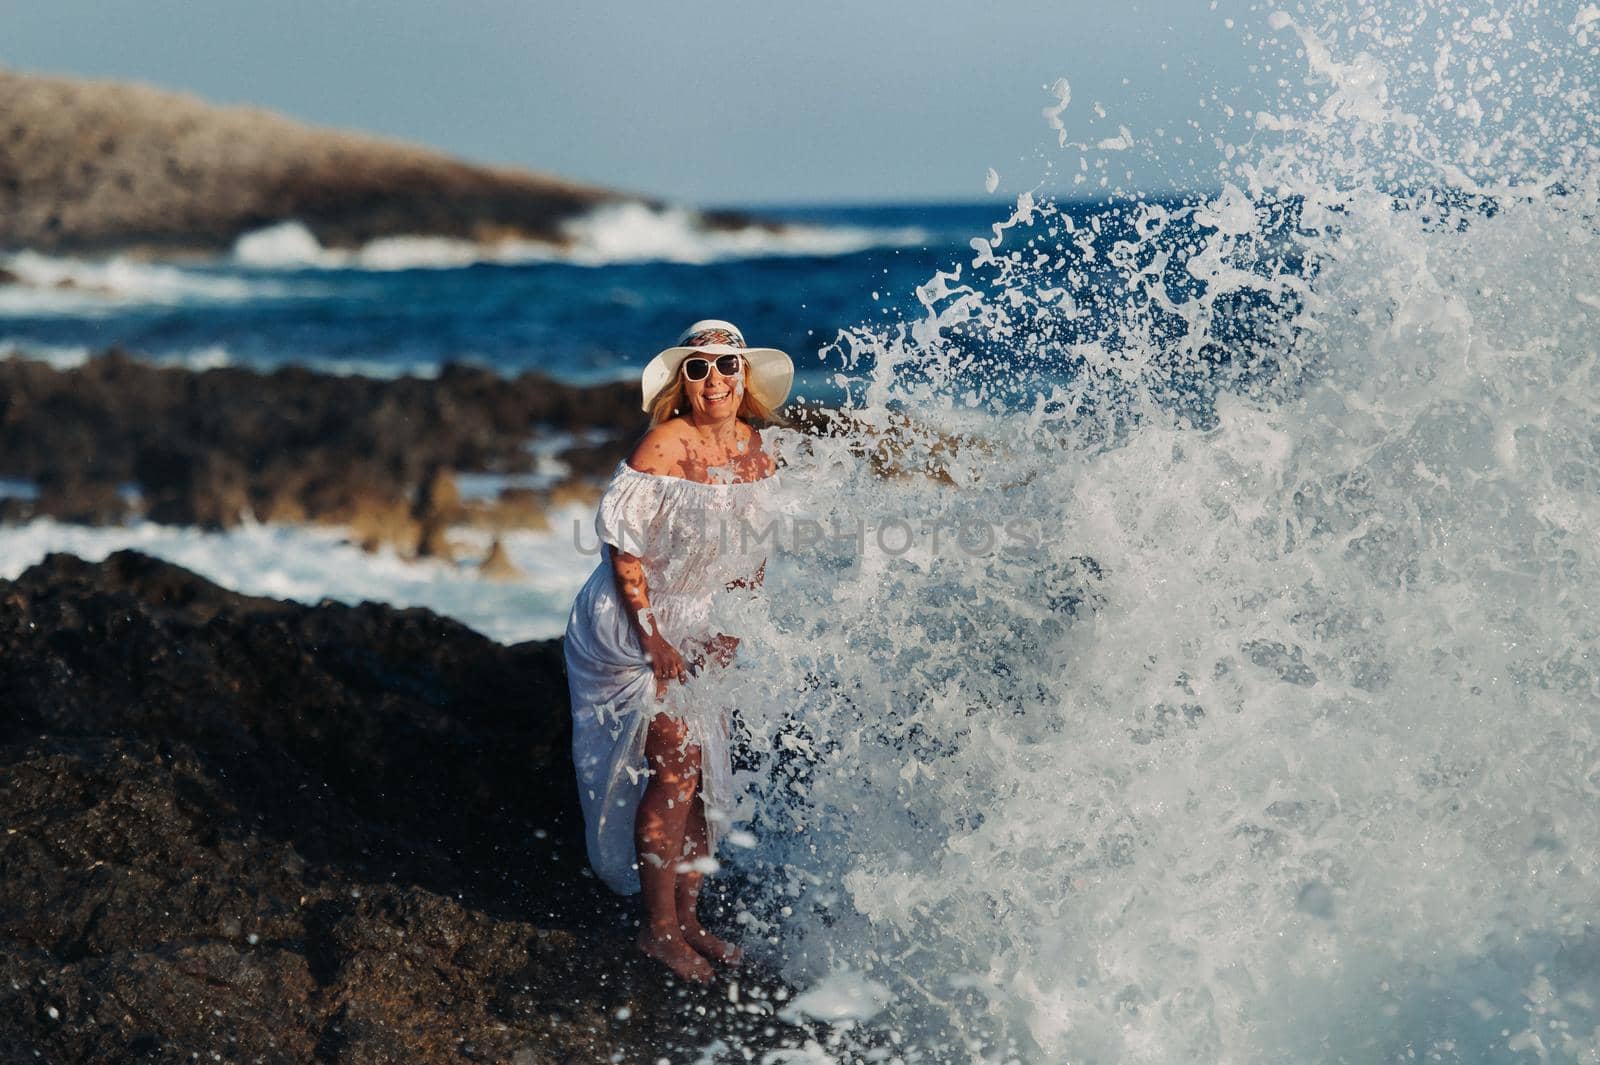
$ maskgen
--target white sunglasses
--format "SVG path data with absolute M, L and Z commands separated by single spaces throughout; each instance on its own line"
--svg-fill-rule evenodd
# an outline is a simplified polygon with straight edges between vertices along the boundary
M 681 369 L 687 380 L 700 381 L 709 377 L 710 368 L 714 364 L 719 375 L 726 378 L 738 377 L 742 368 L 743 358 L 740 354 L 728 353 L 717 357 L 714 361 L 698 356 L 686 358 L 683 362 Z

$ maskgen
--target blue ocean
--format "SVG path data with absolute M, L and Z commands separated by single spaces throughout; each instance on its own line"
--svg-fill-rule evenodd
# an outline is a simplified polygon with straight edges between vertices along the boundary
M 714 316 L 738 323 L 752 343 L 783 348 L 796 358 L 798 394 L 821 400 L 837 397 L 836 366 L 819 355 L 844 328 L 872 325 L 915 311 L 914 288 L 961 256 L 971 239 L 988 235 L 1002 204 L 762 208 L 751 217 L 788 226 L 785 231 L 724 236 L 678 222 L 669 211 L 641 216 L 624 213 L 595 222 L 572 248 L 545 261 L 462 262 L 456 249 L 418 240 L 357 261 L 341 261 L 316 251 L 298 256 L 294 229 L 245 239 L 234 256 L 203 263 L 81 262 L 21 254 L 8 267 L 41 287 L 0 292 L 0 349 L 70 360 L 117 345 L 143 358 L 195 367 L 230 364 L 269 369 L 291 363 L 332 372 L 431 375 L 448 362 L 469 362 L 512 374 L 535 369 L 572 383 L 634 378 L 653 352 L 669 345 L 687 323 Z

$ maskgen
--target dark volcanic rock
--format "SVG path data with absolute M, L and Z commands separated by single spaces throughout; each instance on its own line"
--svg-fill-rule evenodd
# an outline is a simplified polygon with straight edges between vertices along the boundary
M 761 1043 L 771 1010 L 734 1011 L 723 993 L 675 990 L 653 966 L 631 961 L 631 909 L 586 875 L 572 779 L 565 683 L 556 641 L 503 647 L 429 611 L 326 604 L 313 608 L 231 594 L 173 565 L 124 552 L 95 565 L 57 554 L 0 588 L 0 876 L 0 1061 L 640 1062 L 720 1036 Z
M 120 521 L 129 509 L 116 486 L 138 484 L 153 521 L 227 528 L 244 519 L 333 522 L 361 527 L 376 541 L 392 539 L 413 550 L 420 529 L 459 518 L 459 508 L 439 505 L 430 495 L 437 472 L 455 469 L 523 473 L 534 461 L 526 446 L 540 425 L 616 432 L 610 448 L 587 448 L 583 471 L 610 469 L 594 452 L 609 450 L 612 466 L 644 423 L 629 383 L 575 388 L 531 372 L 510 380 L 486 369 L 448 365 L 436 380 L 349 378 L 289 367 L 267 375 L 238 367 L 202 371 L 154 367 L 115 351 L 68 371 L 17 358 L 0 360 L 0 475 L 39 483 L 38 513 L 93 524 Z
M 115 483 L 78 476 L 76 471 L 57 468 L 49 471 L 43 479 L 38 497 L 32 506 L 17 515 L 15 520 L 25 520 L 35 516 L 48 517 L 59 521 L 93 525 L 115 524 L 123 521 L 130 513 L 130 507 Z

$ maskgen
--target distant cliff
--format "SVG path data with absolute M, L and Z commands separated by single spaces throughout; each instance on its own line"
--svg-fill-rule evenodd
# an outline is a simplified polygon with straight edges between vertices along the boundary
M 266 111 L 240 107 L 216 107 L 190 96 L 137 85 L 0 72 L 0 247 L 65 252 L 144 251 L 156 253 L 224 251 L 241 234 L 291 218 L 304 223 L 326 247 L 351 247 L 385 236 L 416 234 L 490 242 L 510 238 L 560 241 L 561 223 L 600 204 L 628 199 L 617 193 L 522 170 L 472 165 L 426 149 L 365 135 L 314 128 Z

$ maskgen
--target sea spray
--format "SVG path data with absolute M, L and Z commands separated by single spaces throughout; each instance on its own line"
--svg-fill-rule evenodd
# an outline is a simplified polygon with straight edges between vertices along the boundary
M 1600 286 L 1592 17 L 1525 3 L 1476 14 L 1432 4 L 1366 11 L 1358 24 L 1312 9 L 1270 15 L 1247 41 L 1273 52 L 1291 86 L 1232 152 L 1217 195 L 1171 207 L 1126 200 L 1113 224 L 1084 228 L 1050 203 L 1030 200 L 919 293 L 924 315 L 899 327 L 850 331 L 834 349 L 852 401 L 834 436 L 779 435 L 793 522 L 809 522 L 768 569 L 771 616 L 743 615 L 745 669 L 730 676 L 753 758 L 746 925 L 797 981 L 846 972 L 888 990 L 875 1036 L 839 1029 L 828 1052 L 844 1060 L 872 1039 L 903 1061 L 1144 1062 L 1597 1060 L 1600 1050 L 1600 673 L 1600 432 L 1594 335 Z

